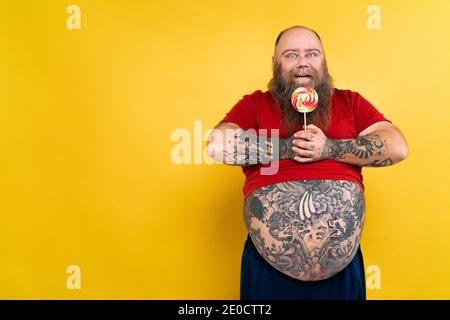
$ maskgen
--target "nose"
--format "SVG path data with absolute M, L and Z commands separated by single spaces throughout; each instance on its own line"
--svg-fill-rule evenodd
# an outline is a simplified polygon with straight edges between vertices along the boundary
M 300 57 L 298 57 L 296 66 L 297 68 L 301 68 L 308 67 L 309 65 L 306 58 L 300 55 L 298 56 Z

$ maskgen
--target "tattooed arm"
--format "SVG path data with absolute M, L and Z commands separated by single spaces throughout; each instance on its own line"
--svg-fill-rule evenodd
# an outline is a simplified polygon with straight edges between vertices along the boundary
M 294 134 L 294 145 L 293 150 L 296 154 L 294 160 L 304 163 L 309 162 L 327 159 L 331 159 L 358 166 L 370 166 L 374 167 L 387 166 L 391 165 L 405 159 L 408 153 L 408 148 L 405 139 L 398 129 L 390 123 L 385 121 L 382 121 L 374 124 L 361 132 L 356 139 L 331 139 L 325 136 L 319 128 L 313 125 L 307 126 L 307 132 L 299 131 Z
M 244 130 L 234 123 L 226 122 L 215 127 L 208 139 L 207 148 L 207 154 L 212 158 L 227 165 L 237 165 L 241 166 L 259 164 L 266 164 L 274 160 L 289 159 L 293 159 L 295 154 L 292 150 L 292 146 L 293 137 L 285 139 L 272 138 L 268 138 L 264 135 L 258 135 L 256 130 Z

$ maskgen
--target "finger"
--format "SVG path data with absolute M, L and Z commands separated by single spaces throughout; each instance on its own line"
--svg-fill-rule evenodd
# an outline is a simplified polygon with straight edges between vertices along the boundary
M 316 126 L 312 124 L 310 124 L 306 126 L 307 131 L 315 133 L 317 133 L 321 131 L 320 128 L 319 128 Z M 304 129 L 304 126 L 303 127 Z
M 294 160 L 300 163 L 305 163 L 312 162 L 313 160 L 312 158 L 308 158 L 296 156 L 295 155 Z
M 293 147 L 292 149 L 296 154 L 297 155 L 301 157 L 310 158 L 314 157 L 314 152 L 310 150 L 307 150 L 296 147 Z
M 314 140 L 315 136 L 315 134 L 313 133 L 303 131 L 299 131 L 295 133 L 294 136 L 295 139 L 302 139 L 307 141 L 311 141 Z
M 293 143 L 293 145 L 299 148 L 307 150 L 315 150 L 315 144 L 305 140 L 301 139 L 294 139 L 292 143 Z
M 305 147 L 308 142 L 302 139 L 293 139 L 292 142 L 293 146 L 295 146 L 299 148 L 303 148 L 307 149 Z

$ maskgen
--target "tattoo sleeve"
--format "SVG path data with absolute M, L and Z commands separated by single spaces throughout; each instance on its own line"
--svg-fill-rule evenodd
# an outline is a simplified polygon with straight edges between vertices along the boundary
M 379 132 L 359 137 L 355 139 L 327 139 L 322 152 L 322 158 L 335 160 L 358 166 L 368 166 L 375 167 L 388 166 L 394 164 L 394 159 L 390 153 L 386 139 L 383 137 L 383 133 Z
M 268 164 L 269 162 L 284 159 L 293 159 L 294 155 L 292 148 L 292 137 L 284 139 L 282 138 L 270 138 L 263 135 L 258 135 L 255 130 L 234 129 L 232 134 L 227 134 L 225 141 L 225 147 L 223 153 L 223 163 L 231 165 L 237 165 L 241 166 L 245 165 Z

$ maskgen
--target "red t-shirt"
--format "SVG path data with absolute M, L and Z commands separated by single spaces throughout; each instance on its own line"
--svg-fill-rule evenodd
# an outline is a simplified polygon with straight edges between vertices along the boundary
M 266 185 L 293 180 L 349 180 L 360 184 L 364 190 L 363 179 L 360 167 L 333 160 L 325 160 L 308 163 L 300 163 L 293 160 L 279 160 L 277 173 L 271 175 L 261 174 L 261 168 L 273 166 L 274 162 L 263 165 L 262 164 L 242 166 L 243 173 L 246 177 L 243 192 L 245 198 L 253 191 Z M 389 121 L 374 106 L 358 93 L 347 90 L 334 89 L 331 108 L 331 120 L 329 128 L 323 133 L 328 137 L 334 139 L 355 139 L 359 133 L 374 123 L 381 121 Z M 264 92 L 258 90 L 251 94 L 244 96 L 227 114 L 219 123 L 228 122 L 233 122 L 244 130 L 253 129 L 257 130 L 262 129 L 268 129 L 266 136 L 271 137 L 271 129 L 279 129 L 279 137 L 284 139 L 288 137 L 282 126 L 282 113 L 275 105 L 274 99 L 268 91 Z

